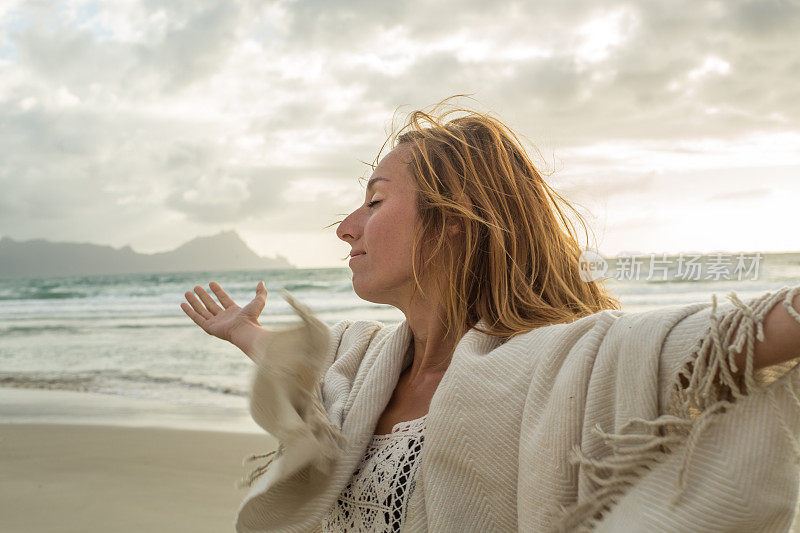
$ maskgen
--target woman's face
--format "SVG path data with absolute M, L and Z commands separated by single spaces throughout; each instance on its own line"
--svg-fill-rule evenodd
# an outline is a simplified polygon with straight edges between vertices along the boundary
M 408 164 L 412 160 L 411 149 L 406 145 L 401 144 L 385 156 L 376 167 L 368 183 L 364 204 L 354 211 L 341 222 L 337 230 L 337 236 L 351 246 L 350 265 L 354 290 L 359 297 L 370 302 L 388 304 L 403 309 L 408 305 L 413 283 L 412 262 L 412 242 L 415 228 L 419 221 L 416 205 L 416 187 Z M 359 255 L 351 255 L 359 252 L 365 252 Z

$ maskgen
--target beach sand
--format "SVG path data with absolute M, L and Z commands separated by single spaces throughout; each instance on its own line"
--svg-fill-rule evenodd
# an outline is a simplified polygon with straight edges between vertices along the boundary
M 173 401 L 133 398 L 99 393 L 0 387 L 0 529 L 1 533 L 98 532 L 233 532 L 236 511 L 249 490 L 236 488 L 236 482 L 249 474 L 261 461 L 242 464 L 244 457 L 274 450 L 278 443 L 250 418 L 246 398 L 234 398 L 225 405 L 185 405 Z
M 233 532 L 236 513 L 248 490 L 235 488 L 236 483 L 264 461 L 242 464 L 243 459 L 252 454 L 264 454 L 277 448 L 277 442 L 250 419 L 245 407 L 215 411 L 211 409 L 184 408 L 162 402 L 135 400 L 85 393 L 0 388 L 0 533 L 22 533 Z M 792 532 L 800 533 L 800 501 Z
M 243 458 L 253 453 L 265 453 L 278 447 L 276 441 L 268 435 L 160 428 L 88 425 L 28 424 L 0 423 L 0 518 L 3 533 L 92 532 L 233 532 L 236 512 L 248 489 L 235 488 L 236 481 L 249 473 L 256 463 L 242 464 Z

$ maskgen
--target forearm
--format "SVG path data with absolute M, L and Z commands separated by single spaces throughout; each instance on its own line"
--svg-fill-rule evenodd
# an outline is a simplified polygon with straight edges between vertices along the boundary
M 271 332 L 262 327 L 252 324 L 245 324 L 240 327 L 231 334 L 231 343 L 235 345 L 251 359 L 256 363 L 263 354 L 264 348 L 267 343 L 267 339 L 271 334 Z
M 781 363 L 800 356 L 800 321 L 793 317 L 781 301 L 769 310 L 764 318 L 763 325 L 764 341 L 756 339 L 754 345 L 753 369 L 757 369 Z M 743 372 L 745 365 L 745 353 L 734 350 L 737 373 Z M 794 295 L 791 305 L 794 310 L 800 314 L 800 293 Z

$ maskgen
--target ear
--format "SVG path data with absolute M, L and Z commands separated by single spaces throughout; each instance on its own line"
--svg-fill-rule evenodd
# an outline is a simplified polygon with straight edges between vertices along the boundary
M 464 228 L 463 223 L 461 220 L 449 223 L 447 228 L 448 234 L 452 237 L 463 231 Z M 462 192 L 458 192 L 455 196 L 456 201 L 463 206 L 465 206 L 472 211 L 472 204 L 471 199 L 466 193 Z
M 454 237 L 460 233 L 462 231 L 463 227 L 461 223 L 459 222 L 454 222 L 447 225 L 447 231 L 449 236 Z

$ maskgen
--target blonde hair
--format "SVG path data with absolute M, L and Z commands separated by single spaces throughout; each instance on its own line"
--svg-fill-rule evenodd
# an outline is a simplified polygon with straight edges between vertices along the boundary
M 489 115 L 458 107 L 436 114 L 455 95 L 436 104 L 431 112 L 416 110 L 410 113 L 405 123 L 387 139 L 375 159 L 376 165 L 385 146 L 408 145 L 414 157 L 408 167 L 417 185 L 417 206 L 420 219 L 413 243 L 414 294 L 418 290 L 424 294 L 418 273 L 433 263 L 433 272 L 448 273 L 444 278 L 435 278 L 435 285 L 446 313 L 444 318 L 447 334 L 459 339 L 483 317 L 488 329 L 475 328 L 488 335 L 509 338 L 546 325 L 571 321 L 607 309 L 621 309 L 619 301 L 608 293 L 601 281 L 584 281 L 580 275 L 580 248 L 572 222 L 565 215 L 559 203 L 574 212 L 588 240 L 587 225 L 574 207 L 547 184 L 535 167 L 514 132 L 500 120 Z M 454 224 L 461 230 L 454 236 L 446 230 Z M 466 113 L 460 117 L 445 121 L 452 113 Z M 426 245 L 432 245 L 424 257 L 419 253 Z

